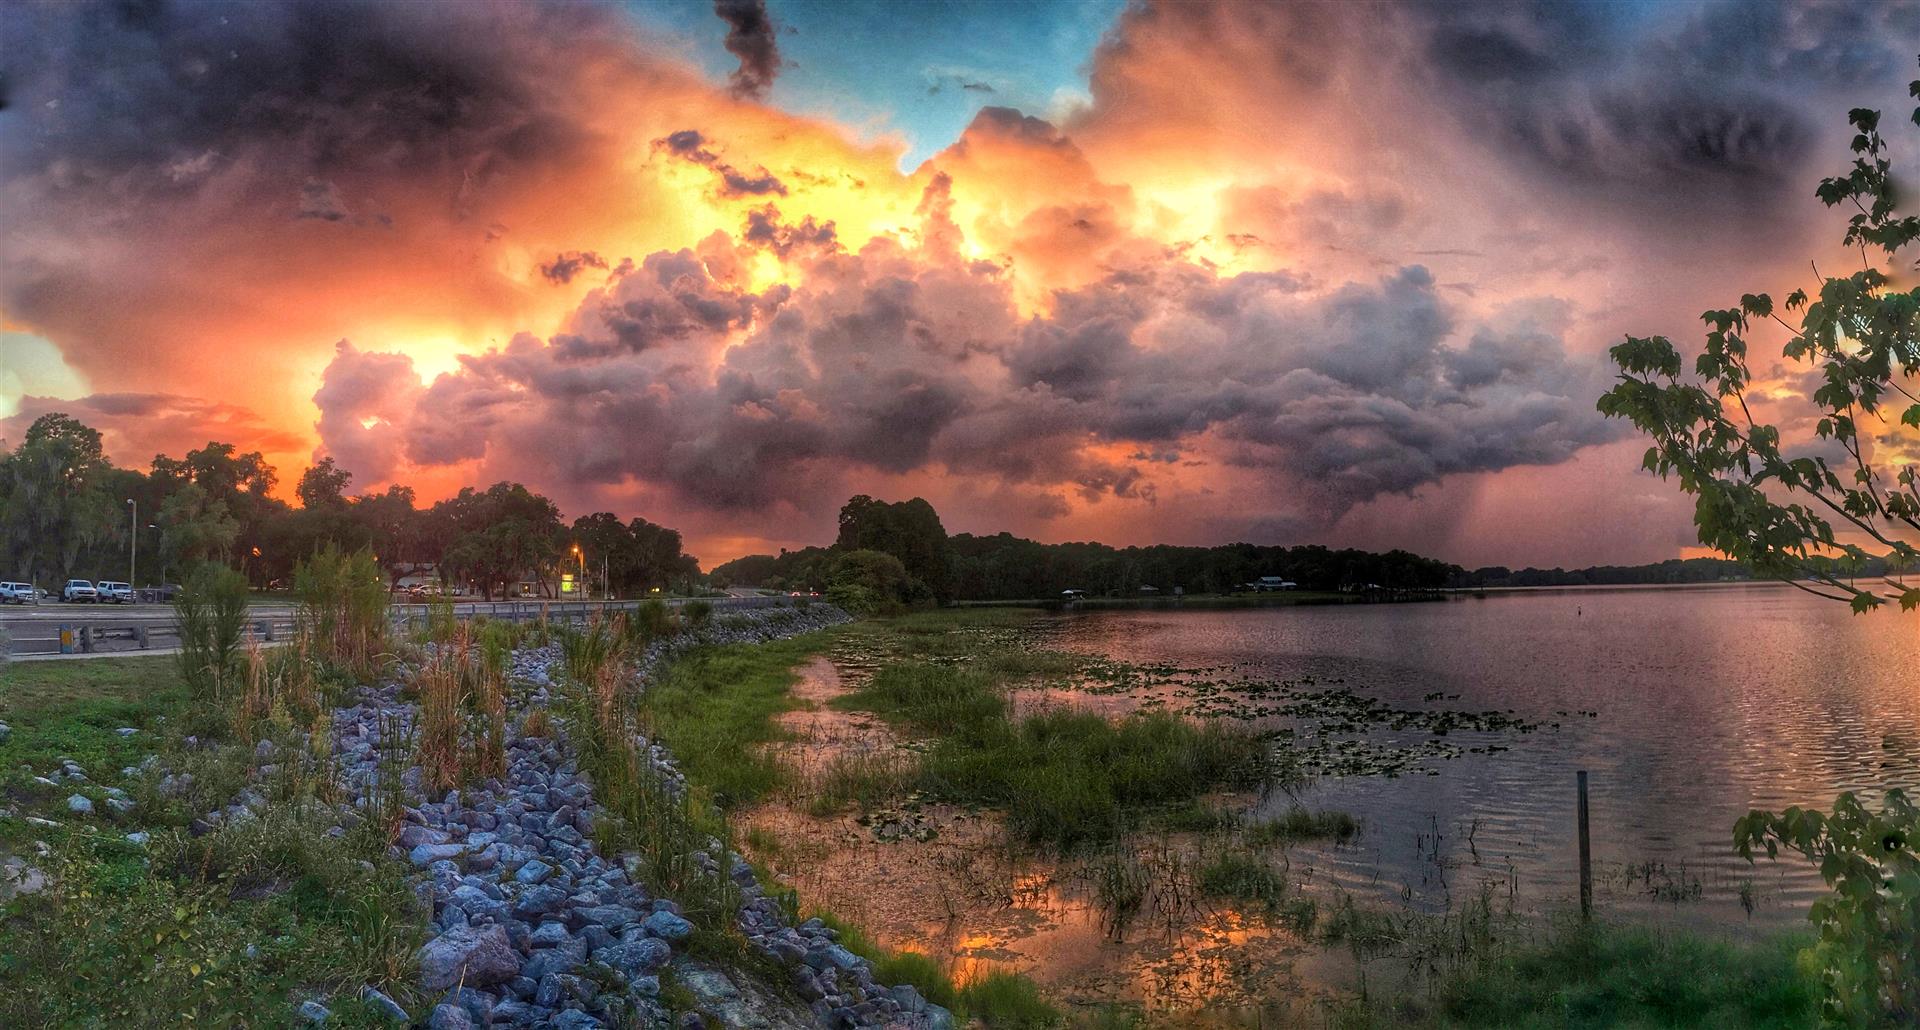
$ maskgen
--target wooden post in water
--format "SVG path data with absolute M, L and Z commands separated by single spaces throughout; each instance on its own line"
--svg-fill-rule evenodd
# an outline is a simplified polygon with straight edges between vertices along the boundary
M 1588 772 L 1580 769 L 1577 773 L 1577 808 L 1580 905 L 1583 920 L 1591 919 L 1592 901 L 1592 882 L 1589 827 Z

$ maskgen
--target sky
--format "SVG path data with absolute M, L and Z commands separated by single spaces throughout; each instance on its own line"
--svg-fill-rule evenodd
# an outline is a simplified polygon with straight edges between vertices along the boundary
M 290 485 L 317 456 L 332 455 L 362 490 L 405 481 L 427 501 L 467 485 L 513 478 L 554 497 L 570 516 L 606 509 L 678 527 L 704 562 L 830 540 L 847 496 L 927 497 L 952 532 L 1013 532 L 1043 540 L 1404 547 L 1468 566 L 1626 564 L 1695 553 L 1687 499 L 1636 467 L 1645 444 L 1593 409 L 1612 379 L 1604 351 L 1629 333 L 1699 341 L 1698 313 L 1763 289 L 1780 296 L 1843 262 L 1843 220 L 1812 197 L 1817 179 L 1846 168 L 1849 107 L 1904 111 L 1920 42 L 1916 3 L 1419 3 L 492 3 L 25 3 L 0 8 L 0 442 L 54 409 L 102 428 L 113 460 L 134 467 L 217 439 L 264 451 Z M 1790 434 L 1807 428 L 1791 401 L 1795 370 L 1767 367 L 1759 399 Z M 1920 445 L 1892 431 L 1875 446 L 1920 457 Z

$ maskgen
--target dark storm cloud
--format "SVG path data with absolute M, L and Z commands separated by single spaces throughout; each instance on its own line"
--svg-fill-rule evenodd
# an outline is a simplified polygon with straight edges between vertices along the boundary
M 763 168 L 754 174 L 745 173 L 725 161 L 707 146 L 707 139 L 698 130 L 680 130 L 654 142 L 654 146 L 690 162 L 707 166 L 721 179 L 721 195 L 732 197 L 759 195 L 787 196 L 787 189 L 781 181 Z
M 1798 188 L 1819 136 L 1815 119 L 1831 117 L 1832 111 L 1809 107 L 1809 99 L 1885 79 L 1910 62 L 1920 42 L 1920 5 L 1876 2 L 1779 3 L 1658 7 L 1627 18 L 1601 4 L 1431 4 L 1403 10 L 1430 57 L 1430 73 L 1457 114 L 1496 152 L 1542 166 L 1564 185 L 1607 192 L 1622 203 L 1667 206 L 1736 193 L 1749 205 L 1764 203 L 1781 188 Z
M 748 324 L 758 304 L 777 302 L 783 288 L 776 287 L 767 298 L 736 290 L 713 279 L 702 260 L 689 250 L 650 254 L 637 269 L 619 277 L 610 287 L 589 293 L 574 317 L 568 331 L 553 338 L 556 355 L 576 361 L 621 352 L 639 352 L 697 336 L 712 338 Z
M 302 185 L 296 217 L 303 219 L 314 219 L 337 222 L 350 216 L 338 189 L 333 183 L 318 179 L 309 179 Z M 190 161 L 186 167 L 186 174 L 193 174 L 195 164 Z M 169 174 L 174 174 L 180 167 L 176 166 Z
M 764 0 L 715 0 L 714 13 L 729 25 L 724 47 L 740 61 L 739 67 L 730 75 L 731 91 L 737 96 L 754 99 L 764 99 L 782 63 L 778 50 L 775 27 L 768 14 Z
M 230 162 L 244 155 L 269 154 L 285 181 L 349 189 L 355 181 L 452 174 L 449 184 L 482 180 L 518 163 L 565 159 L 579 140 L 567 121 L 550 113 L 536 83 L 512 70 L 525 64 L 520 38 L 562 38 L 599 19 L 592 11 L 547 7 L 390 5 L 348 1 L 213 5 L 170 3 L 50 5 L 14 9 L 5 69 L 27 123 L 0 151 L 0 173 L 9 179 L 45 176 L 65 190 L 107 185 L 138 195 L 192 189 L 195 181 L 179 174 L 183 162 Z M 511 22 L 518 32 L 502 34 L 500 21 Z
M 796 248 L 810 247 L 832 250 L 837 245 L 836 230 L 834 221 L 818 222 L 810 214 L 795 224 L 782 223 L 778 209 L 770 205 L 749 213 L 742 240 L 750 245 L 770 249 L 783 258 Z
M 607 261 L 596 252 L 567 251 L 559 254 L 550 262 L 539 265 L 542 276 L 556 285 L 570 283 L 574 277 L 588 268 L 605 270 L 609 267 Z
M 1156 472 L 1204 437 L 1217 441 L 1225 461 L 1278 481 L 1321 521 L 1381 494 L 1405 493 L 1449 475 L 1555 462 L 1618 433 L 1591 410 L 1602 377 L 1598 363 L 1568 356 L 1554 310 L 1526 310 L 1465 325 L 1421 267 L 1319 293 L 1287 273 L 1255 273 L 1223 278 L 1176 258 L 1057 295 L 1052 314 L 1021 320 L 994 269 L 957 263 L 921 264 L 892 244 L 874 244 L 859 253 L 819 252 L 802 287 L 749 294 L 714 278 L 692 251 L 661 252 L 583 303 L 568 331 L 544 342 L 522 335 L 504 350 L 464 359 L 462 369 L 385 412 L 341 402 L 343 417 L 323 420 L 323 443 L 338 454 L 332 431 L 353 437 L 392 420 L 416 464 L 484 459 L 505 469 L 538 466 L 571 485 L 640 481 L 669 487 L 694 504 L 734 510 L 811 497 L 853 470 L 898 474 L 931 469 L 987 477 L 1007 488 L 1066 488 L 1084 498 L 1115 497 L 1153 503 Z M 1114 461 L 1087 450 L 1089 442 L 1131 443 L 1141 456 Z M 325 409 L 352 369 L 340 368 L 315 400 Z

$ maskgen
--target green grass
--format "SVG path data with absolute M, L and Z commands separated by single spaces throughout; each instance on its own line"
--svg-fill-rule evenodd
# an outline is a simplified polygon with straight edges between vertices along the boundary
M 959 994 L 963 1010 L 995 1030 L 1037 1030 L 1060 1025 L 1063 1021 L 1062 1013 L 1046 1001 L 1032 980 L 1010 973 L 995 971 L 962 987 Z
M 1264 847 L 1279 843 L 1307 840 L 1327 840 L 1344 841 L 1358 833 L 1358 822 L 1351 814 L 1336 810 L 1311 811 L 1295 806 L 1278 818 L 1249 823 L 1244 837 L 1251 847 Z
M 1497 948 L 1442 977 L 1429 995 L 1408 997 L 1372 1007 L 1356 1007 L 1344 1022 L 1354 1026 L 1415 1026 L 1461 1028 L 1618 1028 L 1707 1027 L 1802 1028 L 1818 1025 L 1819 987 L 1796 966 L 1797 937 L 1778 937 L 1756 944 L 1742 944 L 1671 930 L 1598 924 L 1584 927 L 1571 920 L 1554 923 L 1542 939 L 1508 948 Z
M 796 666 L 831 645 L 834 631 L 829 630 L 762 644 L 699 648 L 673 662 L 663 678 L 642 697 L 642 718 L 649 731 L 672 751 L 685 773 L 725 808 L 760 800 L 788 782 L 788 772 L 760 746 L 781 738 L 775 716 L 798 706 L 789 691 L 798 678 Z
M 1285 879 L 1274 871 L 1262 857 L 1238 852 L 1223 852 L 1208 859 L 1200 866 L 1198 883 L 1202 893 L 1209 897 L 1230 899 L 1246 904 L 1276 907 L 1286 895 Z
M 952 1011 L 956 1025 L 965 1025 L 969 1019 L 977 1019 L 992 1030 L 1031 1030 L 1062 1025 L 1063 1015 L 1045 1000 L 1035 982 L 1012 972 L 995 972 L 957 988 L 945 968 L 932 957 L 914 950 L 893 951 L 879 944 L 862 929 L 821 911 L 810 913 L 837 932 L 837 943 L 872 963 L 875 981 L 887 985 L 912 984 L 927 1000 Z
M 1253 733 L 1216 723 L 1196 723 L 1165 712 L 1139 712 L 1111 721 L 1098 714 L 1058 710 L 1014 719 L 1000 683 L 978 668 L 911 662 L 882 667 L 863 688 L 838 703 L 872 711 L 934 738 L 921 763 L 921 785 L 930 792 L 956 801 L 1000 807 L 1007 813 L 1008 827 L 1019 839 L 1064 850 L 1111 841 L 1137 828 L 1159 811 L 1183 812 L 1209 792 L 1260 785 L 1269 770 L 1268 746 Z
M 0 994 L 0 1026 L 145 1025 L 293 1025 L 300 1000 L 327 995 L 333 1026 L 381 1026 L 355 997 L 362 984 L 375 983 L 406 1004 L 412 955 L 421 931 L 401 870 L 356 835 L 336 841 L 288 795 L 292 773 L 260 785 L 274 802 L 259 819 L 194 838 L 180 828 L 193 814 L 231 799 L 244 783 L 244 748 L 182 749 L 189 699 L 172 657 L 152 657 L 13 664 L 0 673 L 0 718 L 14 730 L 0 751 L 1 806 L 59 821 L 53 829 L 0 818 L 0 852 L 23 855 L 51 876 L 47 890 L 0 905 L 0 974 L 11 986 Z M 148 780 L 120 774 L 150 753 L 197 779 L 189 798 L 160 799 Z M 65 811 L 65 796 L 82 792 L 98 802 L 106 786 L 124 787 L 139 803 L 127 816 L 74 817 Z M 81 763 L 92 782 L 48 788 L 30 778 L 50 771 L 63 754 Z M 136 828 L 153 834 L 146 850 L 123 840 Z M 126 739 L 113 732 L 122 726 L 141 731 Z

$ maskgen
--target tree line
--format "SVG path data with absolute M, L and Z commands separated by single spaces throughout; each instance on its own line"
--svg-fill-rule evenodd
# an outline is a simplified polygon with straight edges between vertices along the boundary
M 1444 587 L 1464 573 L 1459 567 L 1401 550 L 1380 553 L 1315 545 L 1267 546 L 1239 543 L 1208 547 L 1161 545 L 1120 548 L 1093 542 L 1046 544 L 1004 533 L 992 535 L 946 534 L 933 507 L 922 498 L 890 503 L 862 495 L 852 498 L 841 511 L 839 533 L 834 545 L 781 551 L 778 555 L 750 555 L 715 567 L 713 581 L 778 589 L 829 590 L 852 579 L 846 558 L 860 552 L 876 552 L 894 557 L 907 579 L 896 587 L 902 602 L 921 596 L 942 600 L 1013 600 L 1058 597 L 1065 590 L 1080 590 L 1099 595 L 1135 595 L 1148 586 L 1160 593 L 1233 593 L 1262 577 L 1277 576 L 1304 590 L 1429 590 Z M 861 585 L 874 587 L 880 573 L 869 573 Z M 862 569 L 871 569 L 872 559 L 861 558 Z
M 700 573 L 697 561 L 683 552 L 680 533 L 638 517 L 624 522 L 607 511 L 582 516 L 567 525 L 556 503 L 518 483 L 500 482 L 420 507 L 412 487 L 393 485 L 382 491 L 351 495 L 351 475 L 326 456 L 304 471 L 295 486 L 298 507 L 272 495 L 279 475 L 259 452 L 238 453 L 233 444 L 211 442 L 178 458 L 156 455 L 147 471 L 116 466 L 107 459 L 100 432 L 60 412 L 35 419 L 16 448 L 0 454 L 0 577 L 27 579 L 51 588 L 69 578 L 116 579 L 127 578 L 130 544 L 137 545 L 136 585 L 176 582 L 197 564 L 210 561 L 238 569 L 255 587 L 288 581 L 297 563 L 328 545 L 372 552 L 391 584 L 432 569 L 444 587 L 465 587 L 490 598 L 532 582 L 543 596 L 555 596 L 560 576 L 582 565 L 588 580 L 626 597 L 654 589 L 690 589 Z

